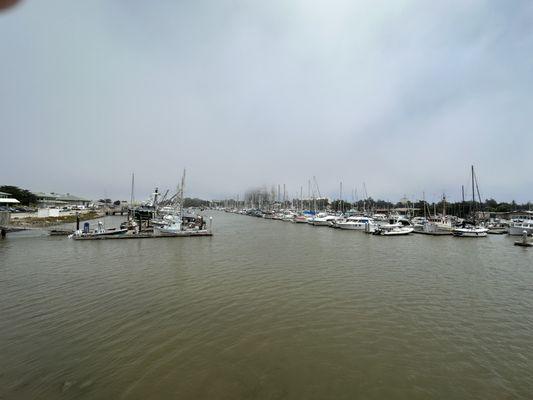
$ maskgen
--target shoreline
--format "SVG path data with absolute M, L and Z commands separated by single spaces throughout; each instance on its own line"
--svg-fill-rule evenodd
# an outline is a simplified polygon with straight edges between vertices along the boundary
M 12 220 L 9 227 L 16 228 L 28 229 L 35 228 L 44 228 L 56 226 L 71 223 L 76 223 L 77 215 L 66 215 L 68 216 L 50 217 L 39 218 L 35 217 L 30 217 Z M 79 214 L 80 223 L 86 221 L 97 219 L 105 216 L 105 214 L 100 212 L 93 211 L 83 214 Z

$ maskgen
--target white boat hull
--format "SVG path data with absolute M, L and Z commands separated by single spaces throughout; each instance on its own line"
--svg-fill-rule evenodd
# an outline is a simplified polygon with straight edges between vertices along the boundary
M 346 230 L 352 230 L 365 231 L 368 224 L 352 223 L 341 222 L 337 222 L 335 227 Z
M 390 230 L 382 230 L 379 235 L 386 236 L 394 236 L 407 235 L 411 234 L 414 230 L 413 228 L 409 227 L 403 227 L 399 228 L 394 228 Z
M 459 237 L 486 237 L 487 235 L 488 229 L 484 228 L 457 228 L 452 231 L 454 236 Z
M 528 236 L 533 235 L 533 228 L 524 227 L 516 226 L 513 226 L 509 227 L 509 235 L 516 236 L 522 236 L 524 231 L 526 231 Z
M 315 220 L 311 223 L 315 226 L 330 226 L 331 224 L 329 220 L 321 221 L 317 221 Z

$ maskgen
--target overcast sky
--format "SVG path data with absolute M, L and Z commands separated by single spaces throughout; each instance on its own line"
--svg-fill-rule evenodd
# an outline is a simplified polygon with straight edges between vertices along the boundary
M 66 192 L 91 197 L 129 198 L 131 171 L 136 173 L 136 198 L 147 197 L 154 187 L 174 188 L 186 166 L 188 195 L 206 198 L 228 198 L 254 186 L 286 184 L 289 194 L 296 195 L 315 174 L 322 192 L 336 197 L 342 180 L 347 198 L 365 182 L 369 196 L 397 201 L 400 197 L 437 199 L 443 191 L 453 200 L 459 200 L 462 184 L 469 185 L 469 166 L 475 164 L 483 197 L 523 201 L 533 200 L 533 1 L 360 1 L 348 0 L 190 1 L 100 0 L 82 1 L 26 0 L 0 16 L 0 184 L 12 184 L 38 191 Z

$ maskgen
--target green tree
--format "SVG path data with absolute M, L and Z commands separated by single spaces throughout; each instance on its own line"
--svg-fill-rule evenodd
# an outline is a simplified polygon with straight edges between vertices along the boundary
M 14 186 L 5 185 L 0 187 L 0 192 L 9 193 L 12 197 L 16 199 L 23 205 L 27 205 L 27 206 L 36 204 L 38 200 L 37 196 L 36 196 L 28 190 L 19 188 L 20 187 Z

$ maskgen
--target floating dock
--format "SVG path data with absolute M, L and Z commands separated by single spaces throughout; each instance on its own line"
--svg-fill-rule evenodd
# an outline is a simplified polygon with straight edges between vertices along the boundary
M 49 230 L 49 235 L 52 236 L 67 236 L 74 233 L 74 231 L 72 230 Z
M 515 246 L 529 247 L 533 247 L 533 242 L 516 241 L 514 243 Z
M 176 233 L 163 233 L 155 234 L 151 232 L 149 233 L 141 233 L 143 232 L 137 234 L 131 233 L 113 235 L 91 236 L 93 235 L 85 236 L 75 236 L 71 239 L 78 240 L 109 240 L 132 239 L 150 239 L 165 238 L 188 237 L 204 237 L 213 236 L 213 232 L 206 230 L 202 230 L 200 231 L 184 231 Z

